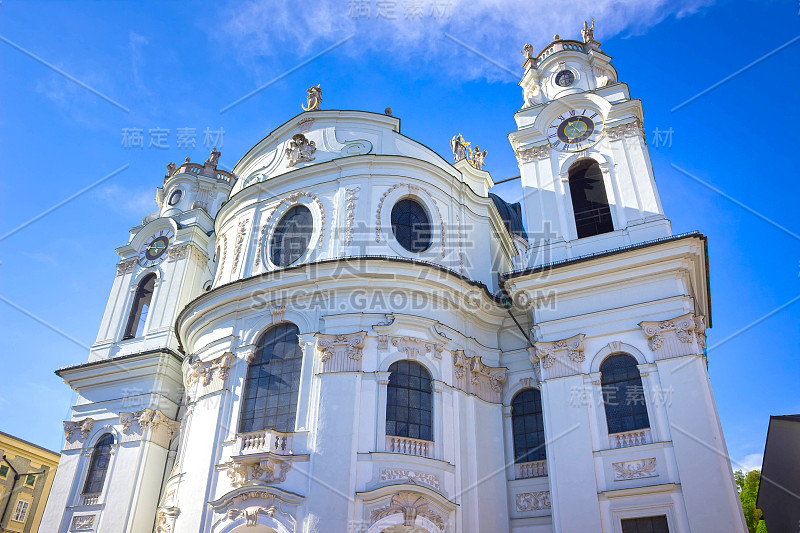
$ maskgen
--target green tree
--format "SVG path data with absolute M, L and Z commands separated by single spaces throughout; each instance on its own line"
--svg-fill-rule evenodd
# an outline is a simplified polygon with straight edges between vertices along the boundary
M 746 474 L 741 471 L 734 472 L 734 477 L 738 490 L 749 533 L 767 533 L 765 522 L 761 519 L 762 515 L 762 511 L 756 507 L 756 501 L 760 480 L 760 471 L 754 470 Z

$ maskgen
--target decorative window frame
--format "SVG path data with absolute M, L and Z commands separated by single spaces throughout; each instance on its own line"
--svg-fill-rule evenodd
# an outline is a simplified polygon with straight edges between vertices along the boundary
M 439 207 L 434 197 L 422 187 L 414 184 L 406 183 L 399 183 L 390 187 L 381 197 L 378 204 L 376 214 L 376 244 L 384 240 L 391 250 L 398 256 L 431 261 L 444 259 L 446 255 L 446 227 Z M 413 252 L 408 250 L 397 241 L 392 227 L 391 212 L 397 202 L 404 199 L 410 199 L 420 204 L 426 212 L 431 226 L 431 245 L 425 250 L 421 252 Z
M 324 241 L 326 215 L 323 204 L 317 195 L 308 191 L 294 193 L 280 200 L 278 204 L 267 214 L 265 222 L 261 226 L 259 231 L 254 262 L 254 268 L 263 264 L 266 270 L 277 270 L 291 267 L 309 262 L 314 254 L 321 251 Z M 312 214 L 313 225 L 310 239 L 306 251 L 295 261 L 289 265 L 283 266 L 276 265 L 272 262 L 270 250 L 272 240 L 278 225 L 289 210 L 298 205 L 304 205 Z
M 649 440 L 646 444 L 662 441 L 663 437 L 659 429 L 662 416 L 666 417 L 661 408 L 657 409 L 652 400 L 654 383 L 650 379 L 653 373 L 657 374 L 657 369 L 646 359 L 644 354 L 637 347 L 618 341 L 612 341 L 596 353 L 591 362 L 591 373 L 584 375 L 585 387 L 590 388 L 592 400 L 589 407 L 593 411 L 597 428 L 597 450 L 603 450 L 612 449 L 609 443 L 610 434 L 608 428 L 605 406 L 602 402 L 603 398 L 601 365 L 609 357 L 619 355 L 626 355 L 632 357 L 636 360 L 641 382 L 649 424 Z
M 117 453 L 122 439 L 119 430 L 109 423 L 102 426 L 95 425 L 90 436 L 85 441 L 81 451 L 81 457 L 77 473 L 74 479 L 77 483 L 73 487 L 72 506 L 91 507 L 104 506 L 112 474 L 116 465 Z M 113 439 L 110 451 L 110 458 L 102 489 L 94 503 L 83 503 L 83 492 L 96 445 L 100 438 L 107 434 L 111 434 Z

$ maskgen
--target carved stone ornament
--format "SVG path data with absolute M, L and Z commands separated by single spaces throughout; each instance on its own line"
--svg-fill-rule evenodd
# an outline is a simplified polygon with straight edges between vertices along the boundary
M 156 533 L 172 533 L 177 515 L 179 511 L 175 508 L 165 508 L 158 510 L 156 518 Z
M 263 514 L 272 518 L 277 510 L 277 508 L 273 506 L 268 507 L 252 506 L 243 509 L 233 508 L 228 511 L 227 516 L 230 520 L 235 520 L 243 516 L 245 519 L 245 524 L 247 527 L 256 526 L 258 519 L 258 515 Z
M 701 353 L 705 346 L 705 329 L 704 316 L 694 316 L 691 312 L 673 319 L 656 322 L 641 322 L 640 326 L 651 350 L 654 352 L 656 360 Z
M 91 418 L 86 418 L 79 421 L 65 421 L 63 424 L 65 435 L 67 441 L 73 440 L 73 436 L 77 438 L 78 434 L 81 441 L 85 441 L 90 434 L 95 421 Z
M 543 145 L 516 152 L 518 163 L 527 163 L 538 159 L 542 160 L 550 158 L 550 145 Z
M 70 528 L 71 530 L 82 531 L 92 530 L 94 525 L 95 515 L 77 515 L 73 516 L 72 523 Z
M 630 123 L 612 127 L 606 128 L 605 132 L 609 139 L 614 140 L 636 136 L 641 136 L 643 140 L 645 137 L 645 133 L 640 121 L 638 119 Z
M 356 186 L 356 187 L 345 189 L 345 206 L 346 210 L 345 225 L 345 245 L 347 246 L 351 245 L 353 237 L 354 230 L 356 201 L 358 200 L 357 194 L 360 190 L 360 187 Z
M 480 356 L 467 357 L 462 350 L 453 352 L 453 371 L 454 377 L 453 382 L 454 386 L 469 394 L 473 394 L 488 402 L 499 403 L 501 399 L 502 388 L 506 379 L 507 367 L 491 367 L 482 363 Z
M 320 361 L 322 365 L 321 372 L 360 371 L 365 337 L 366 337 L 366 332 L 359 332 L 350 334 L 317 334 L 317 348 L 320 353 Z
M 126 441 L 138 440 L 145 437 L 145 432 L 149 431 L 146 439 L 168 449 L 172 436 L 176 433 L 180 427 L 180 423 L 167 417 L 164 413 L 159 410 L 155 410 L 146 408 L 133 413 L 121 412 L 119 420 L 122 427 L 122 432 Z
M 131 259 L 133 260 L 124 261 L 118 264 L 117 265 L 117 276 L 124 275 L 130 273 L 134 271 L 137 263 L 136 259 Z
M 581 364 L 585 361 L 584 348 L 584 334 L 579 334 L 569 338 L 550 342 L 534 342 L 535 352 L 535 357 L 531 357 L 531 363 L 541 363 L 541 369 L 547 372 L 545 378 L 561 377 L 581 373 Z
M 408 483 L 426 485 L 437 490 L 440 490 L 440 480 L 439 476 L 430 473 L 398 468 L 382 468 L 380 475 L 380 481 L 394 481 L 401 480 Z
M 404 354 L 407 358 L 412 359 L 418 358 L 424 355 L 434 353 L 437 358 L 440 358 L 443 347 L 441 344 L 428 342 L 414 337 L 406 336 L 391 336 L 391 345 L 395 347 L 400 352 Z
M 288 167 L 292 167 L 302 162 L 309 162 L 314 160 L 314 155 L 316 148 L 314 141 L 308 139 L 301 133 L 299 133 L 294 135 L 285 151 Z
M 230 369 L 235 357 L 232 353 L 226 352 L 217 358 L 206 362 L 197 362 L 189 368 L 185 381 L 185 389 L 189 398 L 191 399 L 190 389 L 193 384 L 198 383 L 204 388 L 203 393 L 215 392 L 224 388 L 226 379 L 228 378 Z M 212 383 L 217 384 L 212 387 Z
M 238 222 L 238 226 L 236 234 L 233 259 L 231 269 L 231 275 L 234 275 L 239 261 L 249 221 L 249 219 L 243 219 Z
M 635 461 L 629 461 L 614 463 L 612 465 L 614 472 L 614 480 L 618 481 L 652 477 L 657 477 L 656 466 L 656 458 L 649 458 Z
M 457 134 L 451 139 L 450 143 L 455 162 L 466 160 L 472 166 L 478 170 L 482 169 L 483 163 L 487 154 L 486 150 L 481 151 L 479 147 L 476 144 L 474 152 L 470 146 L 471 142 L 466 142 L 461 134 Z
M 518 511 L 535 511 L 549 509 L 551 506 L 550 495 L 550 491 L 538 491 L 534 492 L 520 493 L 516 495 L 516 507 Z
M 223 465 L 225 468 L 228 476 L 231 480 L 231 484 L 235 487 L 251 484 L 262 484 L 281 483 L 286 481 L 287 473 L 291 470 L 292 466 L 291 462 L 287 459 L 274 456 L 265 458 L 252 460 L 234 460 Z
M 420 516 L 429 520 L 437 526 L 440 530 L 444 529 L 445 522 L 442 516 L 432 508 L 424 496 L 409 492 L 401 492 L 393 496 L 387 506 L 372 510 L 370 517 L 371 524 L 388 516 L 399 514 L 403 514 L 403 526 L 410 527 L 414 526 L 417 517 Z

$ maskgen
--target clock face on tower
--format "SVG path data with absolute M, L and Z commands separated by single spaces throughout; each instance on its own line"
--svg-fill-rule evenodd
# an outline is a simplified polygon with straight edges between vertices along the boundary
M 140 265 L 146 268 L 154 265 L 160 262 L 165 257 L 167 249 L 174 236 L 173 232 L 169 230 L 163 230 L 149 238 L 140 251 L 139 256 L 139 261 Z
M 598 142 L 603 134 L 604 124 L 602 116 L 596 111 L 589 109 L 573 109 L 558 116 L 551 123 L 547 132 L 549 142 L 552 147 L 564 151 L 579 151 L 590 147 Z

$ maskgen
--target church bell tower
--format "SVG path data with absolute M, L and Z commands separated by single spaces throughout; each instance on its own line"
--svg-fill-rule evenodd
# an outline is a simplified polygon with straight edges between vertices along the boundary
M 163 186 L 157 190 L 158 210 L 131 229 L 128 242 L 116 250 L 121 259 L 116 268 L 116 274 L 96 342 L 92 345 L 87 363 L 61 369 L 56 373 L 78 394 L 70 419 L 64 422 L 65 443 L 60 463 L 42 522 L 42 531 L 57 532 L 88 530 L 103 532 L 151 531 L 161 489 L 174 459 L 182 402 L 182 356 L 174 329 L 178 314 L 187 304 L 210 287 L 214 274 L 214 217 L 235 183 L 234 175 L 216 168 L 221 153 L 215 150 L 202 166 L 187 160 L 177 168 L 170 162 Z
M 610 57 L 603 52 L 594 37 L 594 22 L 591 27 L 584 26 L 582 41 L 562 39 L 556 34 L 554 40 L 537 54 L 529 43 L 524 48 L 524 74 L 520 84 L 523 90 L 523 108 L 514 115 L 518 130 L 508 135 L 520 168 L 528 231 L 531 243 L 528 266 L 534 266 L 664 237 L 671 235 L 670 223 L 664 215 L 655 182 L 645 139 L 641 101 L 631 98 L 627 85 L 619 81 Z

